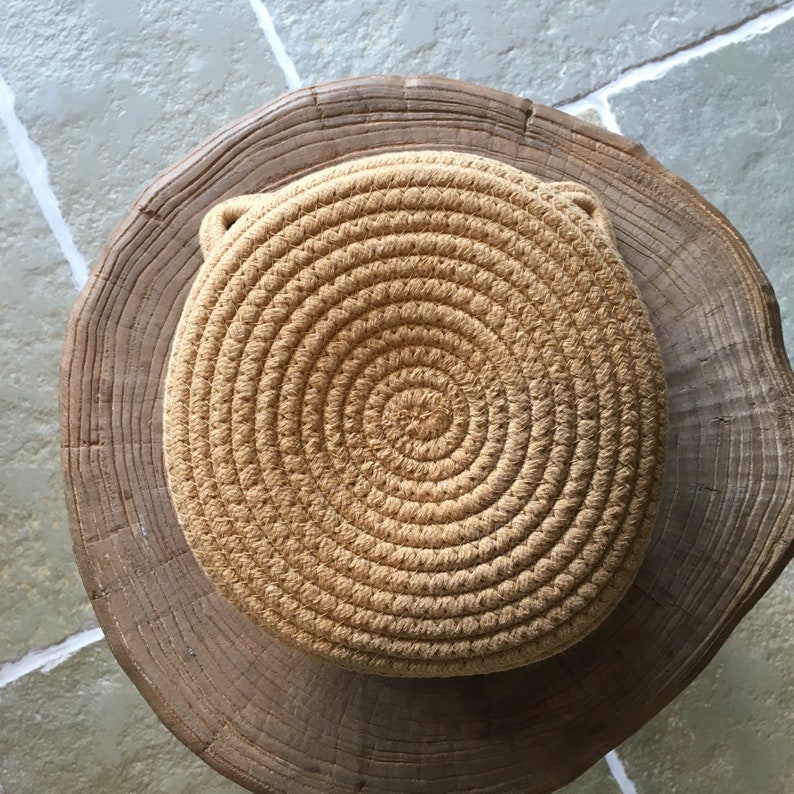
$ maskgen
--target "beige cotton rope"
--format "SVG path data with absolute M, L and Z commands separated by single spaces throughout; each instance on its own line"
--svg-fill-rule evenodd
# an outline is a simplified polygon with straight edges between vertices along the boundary
M 563 650 L 595 628 L 615 606 L 633 580 L 649 541 L 663 475 L 666 427 L 665 387 L 658 347 L 636 287 L 615 249 L 609 220 L 599 201 L 584 186 L 545 182 L 492 159 L 454 152 L 410 151 L 369 157 L 327 168 L 270 193 L 229 200 L 207 214 L 200 233 L 205 259 L 186 303 L 174 341 L 166 384 L 164 441 L 169 488 L 188 543 L 217 589 L 270 634 L 309 653 L 356 670 L 399 676 L 446 676 L 491 672 L 531 663 Z

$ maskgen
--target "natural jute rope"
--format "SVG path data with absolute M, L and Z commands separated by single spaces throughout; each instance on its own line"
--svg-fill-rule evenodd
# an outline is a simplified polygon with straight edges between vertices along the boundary
M 666 424 L 665 388 L 658 348 L 635 285 L 616 251 L 605 210 L 586 188 L 569 183 L 548 184 L 494 160 L 467 154 L 426 151 L 379 155 L 332 167 L 267 194 L 234 198 L 209 213 L 200 231 L 205 260 L 186 304 L 172 350 L 166 386 L 165 447 L 169 488 L 188 542 L 212 582 L 240 609 L 274 636 L 315 655 L 361 671 L 408 676 L 444 676 L 490 672 L 538 661 L 581 639 L 604 619 L 632 582 L 649 540 L 663 473 Z

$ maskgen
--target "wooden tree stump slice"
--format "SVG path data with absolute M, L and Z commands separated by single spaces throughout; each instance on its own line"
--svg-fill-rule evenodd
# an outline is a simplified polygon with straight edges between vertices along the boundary
M 791 558 L 794 545 L 792 478 L 794 438 L 794 378 L 783 348 L 778 311 L 771 288 L 739 234 L 693 188 L 655 162 L 637 144 L 530 101 L 447 79 L 357 78 L 293 92 L 225 128 L 153 181 L 115 231 L 72 313 L 62 363 L 61 398 L 62 454 L 74 550 L 84 582 L 114 655 L 167 727 L 210 765 L 252 791 L 546 792 L 573 779 L 656 714 L 694 678 Z M 648 308 L 662 354 L 669 401 L 668 461 L 662 500 L 649 550 L 634 584 L 607 621 L 577 645 L 533 666 L 488 675 L 441 679 L 399 679 L 354 673 L 314 660 L 270 638 L 217 593 L 187 547 L 166 487 L 163 459 L 163 385 L 173 333 L 201 259 L 198 231 L 203 214 L 226 197 L 266 191 L 333 163 L 387 151 L 436 148 L 488 155 L 547 180 L 581 182 L 600 196 L 613 221 L 619 247 Z

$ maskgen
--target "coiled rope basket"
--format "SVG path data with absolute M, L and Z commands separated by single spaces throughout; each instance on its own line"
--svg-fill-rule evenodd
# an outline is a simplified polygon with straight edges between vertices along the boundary
M 657 343 L 633 281 L 616 251 L 607 214 L 589 190 L 573 183 L 547 183 L 489 158 L 450 152 L 419 151 L 375 156 L 322 170 L 271 193 L 233 198 L 206 215 L 200 236 L 205 259 L 178 326 L 166 382 L 165 451 L 170 488 L 188 543 L 211 580 L 237 607 L 276 637 L 315 655 L 356 670 L 402 676 L 447 676 L 492 672 L 535 662 L 568 647 L 596 627 L 620 599 L 636 573 L 650 536 L 662 481 L 666 422 L 664 378 Z

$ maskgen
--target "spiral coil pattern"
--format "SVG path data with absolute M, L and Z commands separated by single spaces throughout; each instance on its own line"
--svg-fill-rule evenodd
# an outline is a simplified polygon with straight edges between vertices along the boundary
M 488 158 L 450 152 L 400 152 L 370 157 L 325 169 L 268 194 L 231 199 L 208 214 L 200 231 L 205 260 L 184 309 L 171 354 L 165 394 L 165 451 L 169 488 L 188 543 L 209 577 L 225 596 L 275 637 L 323 658 L 360 671 L 406 676 L 446 676 L 498 671 L 540 660 L 578 641 L 605 618 L 633 580 L 649 540 L 662 479 L 666 426 L 665 388 L 658 348 L 635 285 L 615 249 L 605 211 L 588 190 L 572 183 L 550 184 Z

